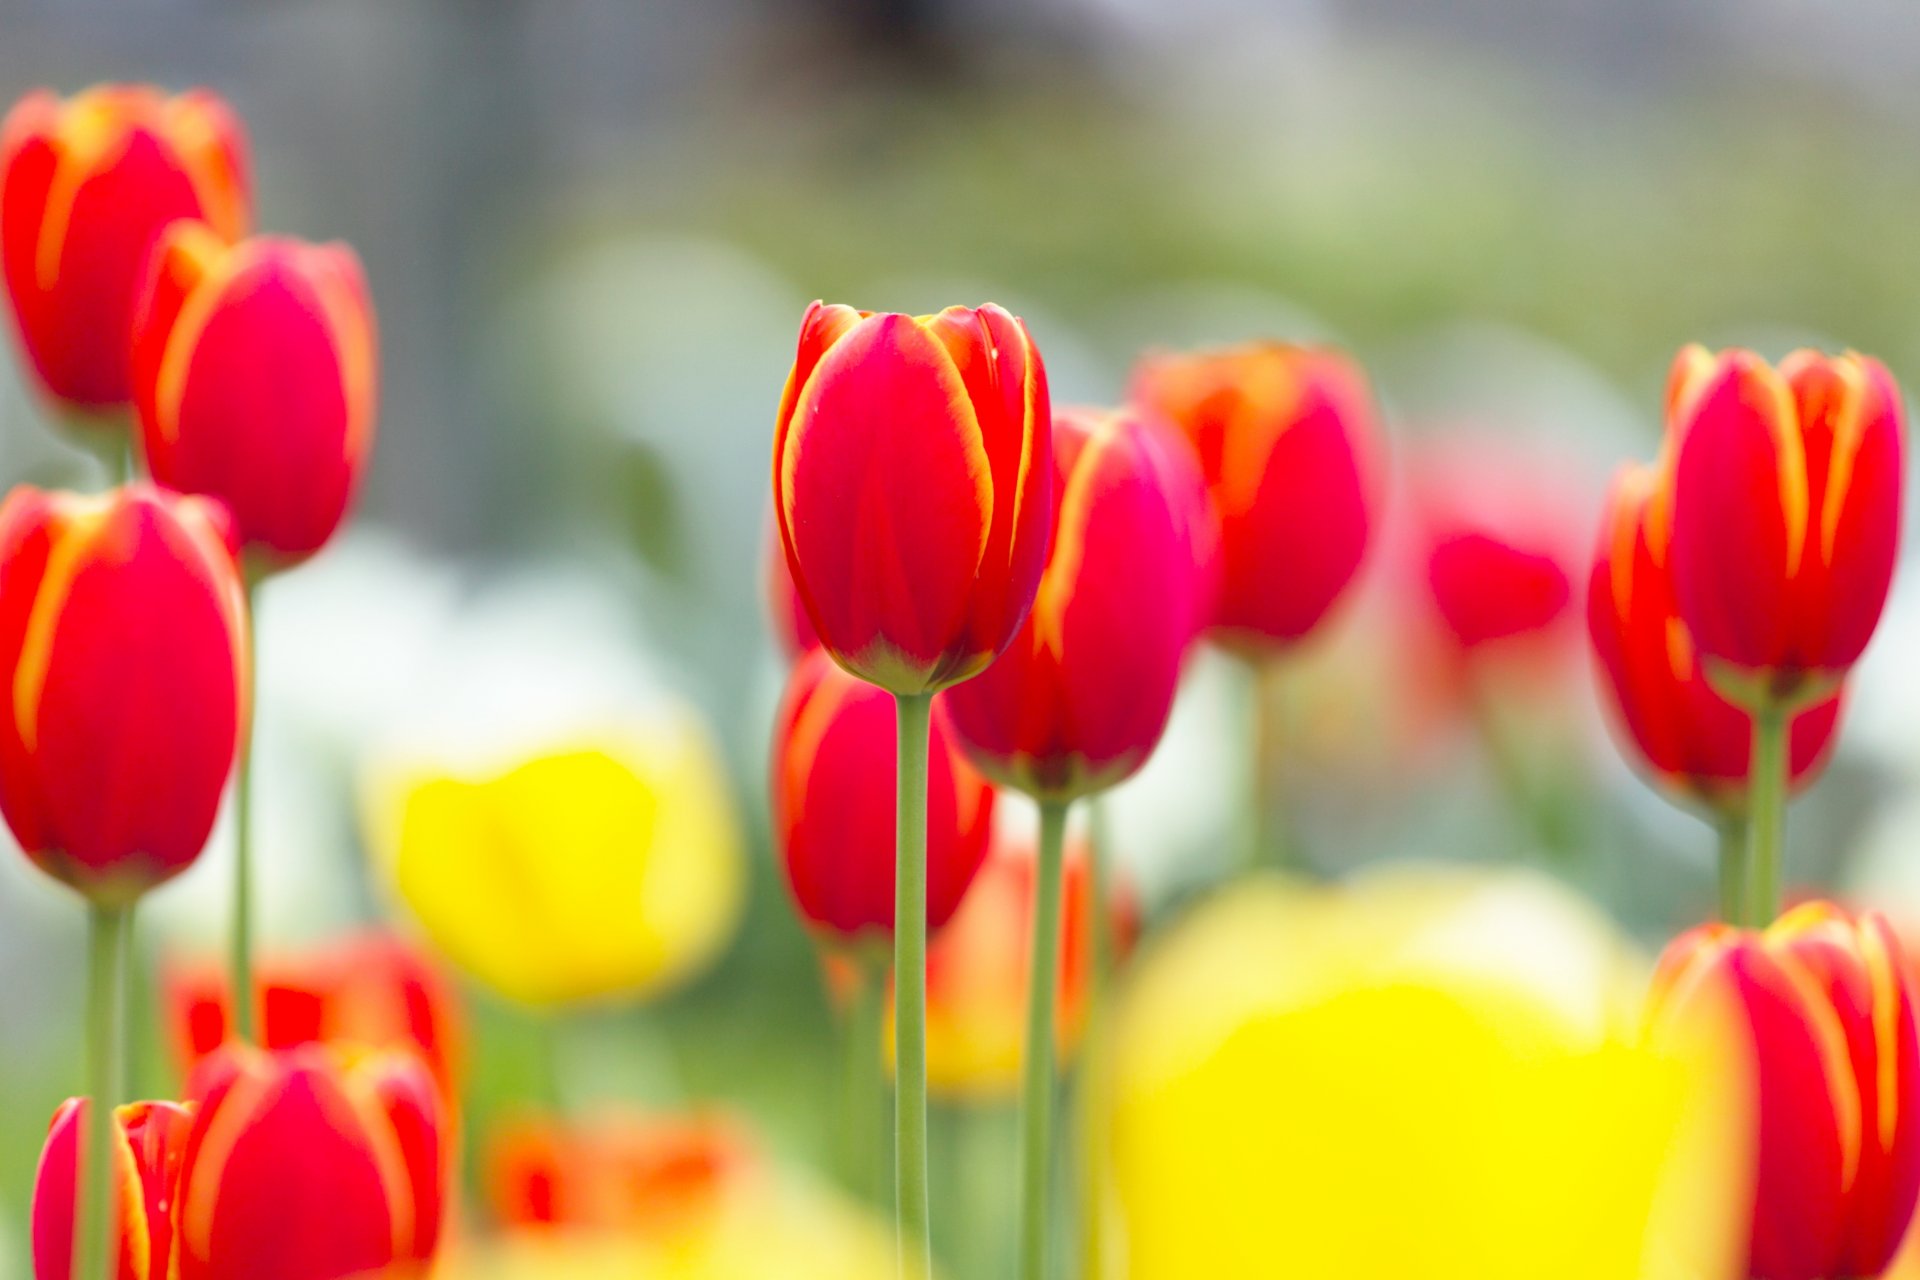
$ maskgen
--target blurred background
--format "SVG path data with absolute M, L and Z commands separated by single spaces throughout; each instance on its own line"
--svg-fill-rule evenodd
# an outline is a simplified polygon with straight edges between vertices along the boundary
M 522 741 L 568 718 L 693 707 L 722 754 L 749 866 L 746 915 L 714 965 L 656 999 L 590 1016 L 543 1059 L 539 1018 L 472 988 L 468 1147 L 481 1149 L 488 1122 L 562 1077 L 567 1097 L 722 1102 L 782 1161 L 825 1166 L 833 1147 L 834 1031 L 819 973 L 771 862 L 765 814 L 766 737 L 784 666 L 766 621 L 767 471 L 773 417 L 802 307 L 813 297 L 910 312 L 995 299 L 1028 320 L 1060 402 L 1114 402 L 1140 350 L 1269 336 L 1334 340 L 1359 355 L 1384 406 L 1394 486 L 1364 583 L 1288 679 L 1288 817 L 1302 869 L 1318 876 L 1407 855 L 1535 863 L 1583 888 L 1651 946 L 1708 908 L 1712 833 L 1638 784 L 1607 740 L 1585 647 L 1582 606 L 1602 491 L 1617 462 L 1656 451 L 1666 365 L 1683 342 L 1861 349 L 1920 379 L 1920 10 L 1904 1 L 1309 0 L 720 0 L 240 4 L 187 0 L 0 1 L 0 99 L 117 78 L 216 88 L 251 131 L 261 226 L 357 246 L 379 307 L 384 385 L 378 452 L 348 536 L 264 593 L 259 814 L 265 937 L 292 944 L 379 919 L 409 927 L 368 838 L 368 775 L 397 743 Z M 1795 809 L 1792 876 L 1920 905 L 1919 834 L 1920 603 L 1911 557 L 1855 691 L 1829 780 Z M 0 880 L 0 1276 L 21 1274 L 27 1194 L 45 1120 L 77 1080 L 81 915 L 68 898 L 7 857 Z M 1114 800 L 1117 855 L 1153 917 L 1238 863 L 1247 712 L 1242 673 L 1211 655 L 1198 664 L 1160 757 Z M 1425 606 L 1420 511 L 1451 500 L 1563 566 L 1570 601 L 1486 682 L 1463 681 Z M 217 948 L 225 920 L 225 830 L 202 866 L 155 896 L 141 942 L 154 955 Z M 0 362 L 0 480 L 81 483 L 92 463 L 59 441 L 8 361 Z M 1005 1143 L 1004 1107 L 951 1104 L 936 1117 L 936 1152 Z M 1007 1166 L 975 1156 L 936 1170 L 936 1184 L 993 1204 Z M 148 1095 L 173 1089 L 173 1057 L 151 1014 L 139 1082 Z

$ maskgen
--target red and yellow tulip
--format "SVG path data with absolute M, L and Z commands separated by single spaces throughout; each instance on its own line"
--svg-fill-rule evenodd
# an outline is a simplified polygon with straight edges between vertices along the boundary
M 1748 350 L 1714 353 L 1690 345 L 1676 359 L 1668 392 L 1669 446 L 1673 455 L 1673 578 L 1681 615 L 1713 678 L 1751 704 L 1774 699 L 1797 702 L 1830 690 L 1859 657 L 1878 621 L 1889 589 L 1899 540 L 1905 423 L 1899 389 L 1879 361 L 1851 353 L 1833 357 L 1801 349 L 1775 368 Z
M 891 697 L 839 670 L 825 652 L 815 651 L 801 661 L 792 675 L 775 730 L 772 773 L 773 824 L 790 894 L 809 926 L 836 942 L 891 937 L 895 916 L 895 716 Z M 988 852 L 994 793 L 952 744 L 948 715 L 936 701 L 931 730 L 928 796 L 928 927 L 937 930 L 954 914 Z
M 114 1117 L 111 1211 L 115 1222 L 115 1280 L 173 1280 L 174 1213 L 182 1162 L 193 1119 L 191 1110 L 170 1102 L 139 1102 L 117 1108 Z M 90 1102 L 76 1097 L 63 1104 L 54 1117 L 38 1166 L 31 1209 L 33 1266 L 35 1280 L 69 1280 L 73 1275 L 77 1181 L 81 1131 L 89 1121 Z
M 229 1047 L 201 1065 L 190 1088 L 196 1116 L 187 1142 L 178 1195 L 179 1280 L 338 1280 L 350 1276 L 423 1274 L 439 1242 L 448 1170 L 438 1094 L 424 1065 L 411 1053 L 358 1054 L 311 1045 L 277 1053 Z
M 1611 492 L 1589 583 L 1587 621 L 1602 675 L 1601 683 L 1622 747 L 1647 775 L 1672 793 L 1717 810 L 1744 811 L 1747 802 L 1752 730 L 1749 715 L 1717 694 L 1705 677 L 1696 647 L 1679 615 L 1672 579 L 1671 523 L 1660 468 L 1630 465 L 1619 474 Z M 1793 723 L 1790 754 L 1791 784 L 1804 786 L 1817 776 L 1830 751 L 1842 703 L 1837 694 L 1800 713 Z
M 0 673 L 8 693 L 0 719 L 0 809 L 22 848 L 41 868 L 99 902 L 120 906 L 197 859 L 210 833 L 234 758 L 245 698 L 248 625 L 241 584 L 222 514 L 216 504 L 135 484 L 98 496 L 50 493 L 22 485 L 0 507 Z
M 929 316 L 872 313 L 815 302 L 803 320 L 796 359 L 779 410 L 772 459 L 777 526 L 795 584 L 821 642 L 847 670 L 898 695 L 929 693 L 977 675 L 1009 644 L 1032 603 L 1047 553 L 1051 493 L 1050 406 L 1043 364 L 1022 323 L 999 307 L 953 308 Z
M 222 100 L 203 89 L 170 98 L 149 86 L 104 85 L 65 100 L 43 89 L 20 99 L 0 126 L 0 266 L 24 353 L 47 393 L 82 413 L 117 408 L 132 401 L 129 356 L 133 316 L 149 253 L 167 226 L 179 219 L 202 219 L 222 238 L 243 236 L 251 217 L 247 152 L 239 123 Z
M 1913 996 L 1899 945 L 1885 920 L 1872 913 L 1853 918 L 1829 903 L 1814 902 L 1793 909 L 1762 933 L 1709 924 L 1690 931 L 1668 947 L 1653 986 L 1655 1031 L 1684 1029 L 1704 1018 L 1730 1019 L 1743 1029 L 1756 1090 L 1749 1122 L 1758 1142 L 1746 1274 L 1760 1280 L 1826 1280 L 1879 1275 L 1892 1259 L 1913 1214 L 1920 1181 L 1920 1057 Z
M 1041 799 L 1063 801 L 1108 788 L 1138 770 L 1157 744 L 1171 710 L 1184 658 L 1212 603 L 1217 536 L 1200 475 L 1184 442 L 1133 414 L 1076 410 L 1057 413 L 1054 423 L 1054 526 L 1051 552 L 1032 610 L 1012 644 L 984 673 L 943 695 L 957 740 L 988 777 Z
M 1331 349 L 1262 342 L 1222 350 L 1147 356 L 1134 373 L 1130 398 L 1176 424 L 1194 445 L 1219 520 L 1222 580 L 1212 625 L 1216 635 L 1233 646 L 1259 650 L 1290 645 L 1312 632 L 1353 580 L 1371 539 L 1377 494 L 1375 409 L 1363 373 L 1346 355 Z
M 297 561 L 320 549 L 337 529 L 359 484 L 373 444 L 378 361 L 372 304 L 358 257 L 346 244 L 315 244 L 267 235 L 232 243 L 205 223 L 178 222 L 158 242 L 133 329 L 133 389 L 146 461 L 156 481 L 175 489 L 213 496 L 228 504 L 243 548 L 274 565 Z

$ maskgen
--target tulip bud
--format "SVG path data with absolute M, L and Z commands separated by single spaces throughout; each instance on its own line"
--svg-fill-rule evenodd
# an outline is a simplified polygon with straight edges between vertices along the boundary
M 351 1044 L 417 1053 L 428 1066 L 450 1111 L 457 1097 L 462 1051 L 463 1027 L 457 993 L 436 964 L 409 943 L 389 934 L 370 932 L 299 952 L 266 955 L 257 965 L 260 1046 L 274 1051 L 309 1044 Z M 232 1035 L 232 999 L 228 970 L 219 963 L 169 965 L 163 982 L 169 1031 L 186 1075 L 227 1043 Z
M 1713 677 L 1725 688 L 1738 684 L 1741 702 L 1796 701 L 1830 690 L 1859 657 L 1878 621 L 1891 580 L 1899 538 L 1904 423 L 1899 390 L 1880 362 L 1851 353 L 1833 358 L 1798 350 L 1775 369 L 1751 352 L 1736 349 L 1714 355 L 1695 345 L 1682 350 L 1674 366 L 1668 403 L 1670 443 L 1675 452 L 1673 487 L 1673 577 L 1681 614 Z
M 183 1155 L 193 1118 L 189 1109 L 167 1102 L 139 1102 L 115 1110 L 113 1144 L 115 1170 L 110 1204 L 116 1225 L 116 1280 L 170 1280 L 174 1233 L 174 1211 Z M 88 1122 L 89 1100 L 77 1098 L 64 1103 L 55 1115 L 40 1159 L 31 1208 L 33 1265 L 35 1280 L 68 1280 L 73 1274 L 77 1175 L 82 1127 Z
M 203 1064 L 191 1086 L 198 1109 L 185 1152 L 178 1207 L 179 1280 L 333 1280 L 366 1274 L 417 1274 L 438 1243 L 446 1174 L 440 1112 L 432 1079 L 412 1054 L 373 1054 L 358 1058 L 312 1045 L 277 1054 L 244 1048 L 226 1049 Z
M 1200 476 L 1185 445 L 1130 414 L 1073 410 L 1055 415 L 1053 548 L 1032 610 L 1013 644 L 983 674 L 944 695 L 951 725 L 960 744 L 991 779 L 1044 799 L 1065 801 L 1112 786 L 1137 770 L 1150 755 L 1167 723 L 1185 655 L 1212 598 L 1215 535 Z
M 932 316 L 869 313 L 815 302 L 802 321 L 798 352 L 779 411 L 772 460 L 777 525 L 798 592 L 823 645 L 851 672 L 898 695 L 927 693 L 975 676 L 1009 644 L 1033 601 L 1046 555 L 1050 489 L 1050 407 L 1043 365 L 1021 322 L 997 307 L 951 308 Z
M 1374 518 L 1376 414 L 1363 373 L 1346 355 L 1334 350 L 1264 342 L 1190 355 L 1158 354 L 1143 359 L 1132 380 L 1130 398 L 1171 420 L 1188 436 L 1200 461 L 1220 527 L 1221 585 L 1212 625 L 1217 636 L 1235 646 L 1272 649 L 1292 644 L 1313 631 L 1352 581 L 1367 548 Z
M 240 581 L 217 504 L 137 485 L 96 496 L 50 493 L 21 485 L 0 506 L 0 675 L 10 696 L 0 720 L 0 808 L 21 847 L 40 868 L 101 903 L 124 904 L 196 859 L 208 838 L 234 757 L 244 703 L 247 621 Z
M 228 504 L 242 546 L 276 564 L 298 561 L 324 546 L 341 522 L 365 467 L 374 437 L 377 359 L 372 306 L 358 258 L 349 246 L 261 236 L 232 245 L 205 224 L 181 221 L 157 244 L 133 329 L 133 387 L 147 463 L 157 483 L 218 498 Z
M 1032 840 L 1000 836 L 949 927 L 930 944 L 928 956 L 928 1081 L 934 1093 L 954 1099 L 1011 1099 L 1019 1092 L 1031 954 L 1031 925 L 1037 878 L 1037 858 Z M 1114 893 L 1104 906 L 1095 902 L 1090 849 L 1078 840 L 1066 844 L 1062 868 L 1062 924 L 1054 1016 L 1057 1053 L 1062 1063 L 1071 1058 L 1086 1027 L 1091 986 L 1094 911 L 1106 909 L 1117 952 L 1125 953 L 1138 929 L 1138 910 L 1130 893 Z
M 1680 619 L 1672 581 L 1671 525 L 1657 467 L 1628 467 L 1619 474 L 1610 494 L 1588 590 L 1588 624 L 1623 750 L 1655 781 L 1678 795 L 1719 810 L 1744 811 L 1747 801 L 1752 729 L 1749 714 L 1727 702 L 1708 683 L 1690 635 Z M 1791 784 L 1802 787 L 1816 777 L 1828 757 L 1840 711 L 1838 695 L 1805 710 L 1794 721 L 1791 743 Z
M 1893 1257 L 1911 1217 L 1920 1188 L 1920 1055 L 1912 993 L 1898 943 L 1886 921 L 1872 912 L 1853 919 L 1831 904 L 1816 902 L 1793 909 L 1762 933 L 1715 924 L 1693 929 L 1669 946 L 1654 980 L 1653 1011 L 1655 1033 L 1672 1034 L 1706 1019 L 1733 1016 L 1746 1031 L 1755 1086 L 1756 1173 L 1747 1274 L 1758 1280 L 1822 1280 L 1879 1275 Z
M 868 935 L 891 937 L 895 916 L 895 716 L 891 697 L 839 670 L 823 651 L 814 651 L 796 666 L 775 728 L 771 788 L 774 827 L 791 896 L 807 923 L 826 937 L 850 943 Z M 928 927 L 939 930 L 957 909 L 987 853 L 994 793 L 954 748 L 944 701 L 936 701 L 931 722 L 927 816 Z
M 108 85 L 64 101 L 44 90 L 20 99 L 0 126 L 0 263 L 24 353 L 49 395 L 80 411 L 109 409 L 130 402 L 129 339 L 137 293 L 153 243 L 175 219 L 204 219 L 220 237 L 242 236 L 251 217 L 247 158 L 241 128 L 224 102 L 204 89 L 169 99 L 147 86 Z

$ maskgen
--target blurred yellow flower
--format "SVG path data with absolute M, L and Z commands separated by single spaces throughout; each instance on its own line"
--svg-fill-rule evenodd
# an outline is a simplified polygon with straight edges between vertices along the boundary
M 745 889 L 741 842 L 717 752 L 701 724 L 685 714 L 653 723 L 648 736 L 585 742 L 526 758 L 493 775 L 469 779 L 430 764 L 378 769 L 367 787 L 364 809 L 369 839 L 428 936 L 449 958 L 496 991 L 526 1005 L 548 1007 L 600 999 L 641 999 L 690 976 L 715 959 L 737 926 Z
M 1111 1192 L 1120 1221 L 1115 1274 L 1138 1279 L 1285 1274 L 1298 1280 L 1683 1280 L 1731 1280 L 1745 1228 L 1738 1215 L 1750 1195 L 1751 1149 L 1742 1124 L 1746 1087 L 1724 1034 L 1662 1054 L 1646 1046 L 1640 1026 L 1646 966 L 1589 907 L 1537 876 L 1405 866 L 1373 874 L 1342 890 L 1252 883 L 1205 903 L 1145 956 L 1120 1010 L 1113 1045 Z

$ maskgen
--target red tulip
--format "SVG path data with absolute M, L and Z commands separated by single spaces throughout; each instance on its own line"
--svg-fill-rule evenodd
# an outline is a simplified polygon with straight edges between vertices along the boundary
M 1271 648 L 1293 644 L 1314 630 L 1353 579 L 1370 541 L 1376 497 L 1375 410 L 1362 370 L 1339 351 L 1267 342 L 1187 355 L 1161 354 L 1144 358 L 1131 381 L 1132 400 L 1165 415 L 1189 437 L 1199 458 L 1220 525 L 1222 581 L 1213 620 L 1215 635 L 1238 647 Z
M 441 1116 L 433 1081 L 417 1057 L 404 1053 L 376 1053 L 357 1057 L 312 1045 L 275 1054 L 240 1047 L 223 1050 L 201 1066 L 191 1086 L 198 1110 L 187 1146 L 179 1193 L 179 1280 L 333 1280 L 373 1273 L 389 1276 L 421 1272 L 438 1243 L 447 1174 Z
M 998 307 L 950 308 L 932 317 L 867 313 L 815 302 L 803 320 L 797 357 L 780 407 L 772 459 L 777 524 L 796 586 L 821 642 L 847 670 L 898 695 L 927 693 L 975 676 L 1009 644 L 1032 603 L 1046 554 L 1049 523 L 1050 411 L 1044 369 L 1022 323 Z
M 396 936 L 371 931 L 301 952 L 264 956 L 256 966 L 261 1016 L 258 1031 L 260 1046 L 274 1051 L 309 1044 L 356 1044 L 374 1049 L 414 1051 L 427 1064 L 450 1111 L 457 1097 L 463 1034 L 457 993 L 430 958 Z M 164 984 L 170 1032 L 188 1074 L 228 1042 L 232 1032 L 230 980 L 225 965 L 206 963 L 170 967 Z
M 1795 698 L 1831 687 L 1861 654 L 1880 616 L 1892 576 L 1899 536 L 1904 424 L 1899 390 L 1880 362 L 1850 353 L 1835 358 L 1798 350 L 1775 369 L 1749 351 L 1729 350 L 1716 356 L 1695 345 L 1679 353 L 1669 393 L 1669 432 L 1674 451 L 1673 574 L 1681 615 L 1705 659 L 1753 687 L 1755 698 Z
M 1749 1268 L 1741 1273 L 1759 1280 L 1828 1280 L 1879 1275 L 1896 1252 L 1920 1192 L 1920 1054 L 1912 993 L 1898 943 L 1886 922 L 1873 912 L 1854 919 L 1827 902 L 1796 907 L 1763 933 L 1712 924 L 1694 929 L 1671 944 L 1656 975 L 1653 994 L 1655 1029 L 1668 1032 L 1731 1016 L 1748 1037 L 1755 1090 L 1756 1181 Z
M 170 1280 L 174 1232 L 173 1214 L 183 1155 L 193 1117 L 188 1109 L 169 1102 L 139 1102 L 119 1107 L 114 1114 L 115 1171 L 110 1203 L 116 1224 L 116 1280 Z M 72 1276 L 76 1213 L 76 1179 L 81 1133 L 91 1105 L 78 1097 L 63 1104 L 54 1117 L 40 1160 L 32 1201 L 32 1248 L 35 1280 L 68 1280 Z
M 831 938 L 850 942 L 868 935 L 890 936 L 895 922 L 895 715 L 890 696 L 839 671 L 823 650 L 804 657 L 792 675 L 775 731 L 772 779 L 773 822 L 789 889 L 800 912 L 812 927 Z M 988 850 L 993 793 L 952 746 L 945 711 L 937 702 L 932 719 L 928 792 L 928 926 L 937 930 L 954 913 Z
M 133 385 L 147 463 L 156 481 L 176 489 L 215 496 L 229 505 L 242 546 L 276 564 L 298 561 L 323 546 L 340 524 L 366 466 L 374 435 L 377 364 L 373 309 L 358 258 L 348 246 L 262 236 L 231 245 L 204 224 L 177 223 L 158 244 L 133 330 Z
M 1709 686 L 1689 633 L 1679 618 L 1671 574 L 1671 530 L 1658 467 L 1628 467 L 1615 479 L 1589 584 L 1588 623 L 1622 746 L 1653 779 L 1679 794 L 1718 809 L 1745 809 L 1753 730 L 1748 713 L 1727 702 Z M 1837 695 L 1810 708 L 1795 718 L 1791 742 L 1791 783 L 1802 786 L 1816 777 L 1829 754 L 1841 704 Z
M 1166 726 L 1187 647 L 1204 622 L 1211 598 L 1215 535 L 1201 477 L 1185 444 L 1131 414 L 1073 410 L 1055 415 L 1053 548 L 1032 610 L 1012 645 L 983 674 L 943 695 L 956 740 L 991 779 L 1041 798 L 1064 801 L 1114 785 L 1144 764 Z
M 0 808 L 23 850 L 44 870 L 100 902 L 124 903 L 191 864 L 207 841 L 232 764 L 244 702 L 247 624 L 242 588 L 217 505 L 135 484 L 97 497 L 47 492 L 22 485 L 0 507 L 0 674 L 10 695 L 0 726 Z
M 149 86 L 102 85 L 66 101 L 42 90 L 21 98 L 0 126 L 0 264 L 24 352 L 49 395 L 83 411 L 112 408 L 130 402 L 129 339 L 135 304 L 150 248 L 169 224 L 180 218 L 205 220 L 224 238 L 244 235 L 251 215 L 248 170 L 241 128 L 224 102 L 204 89 L 169 99 Z

